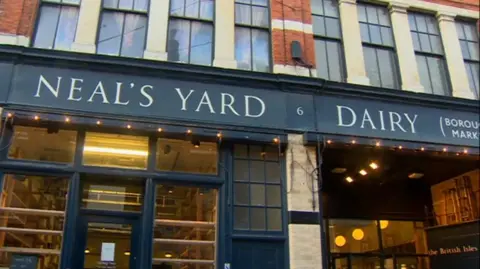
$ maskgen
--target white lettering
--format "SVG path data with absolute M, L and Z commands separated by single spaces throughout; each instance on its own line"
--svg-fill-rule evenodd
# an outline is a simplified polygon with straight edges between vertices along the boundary
M 346 127 L 350 127 L 354 125 L 356 122 L 356 114 L 352 108 L 345 106 L 341 106 L 337 105 L 337 110 L 338 116 L 337 114 L 338 120 L 338 126 Z M 352 117 L 352 122 L 348 124 L 344 124 L 343 119 L 342 109 L 346 109 L 351 113 Z
M 232 105 L 235 101 L 235 99 L 233 95 L 226 93 L 221 93 L 221 114 L 226 114 L 225 109 L 227 106 L 235 115 L 240 116 L 240 114 L 236 112 Z M 228 97 L 230 98 L 230 102 L 228 103 L 226 103 L 226 98 L 224 97 Z
M 367 109 L 365 109 L 362 121 L 361 126 L 360 128 L 364 128 L 364 125 L 367 120 L 370 123 L 371 127 L 371 128 L 376 130 L 376 128 L 369 114 Z
M 122 84 L 124 83 L 120 82 L 117 82 L 116 95 L 114 104 L 124 105 L 128 105 L 129 103 L 129 101 L 123 102 L 121 102 L 121 96 Z
M 404 114 L 406 118 L 410 124 L 411 128 L 411 132 L 414 133 L 416 133 L 415 128 L 415 122 L 418 116 L 419 115 L 415 114 L 413 120 L 411 119 L 407 113 L 404 113 Z
M 210 113 L 215 114 L 215 112 L 212 105 L 207 91 L 205 91 L 200 101 L 200 102 L 197 107 L 196 112 L 199 112 L 202 105 L 208 105 L 209 109 L 210 109 Z
M 383 131 L 387 129 L 385 129 L 384 118 L 383 111 L 379 110 L 379 113 L 381 125 L 381 130 L 383 130 Z
M 55 88 L 42 76 L 44 75 L 40 75 L 39 81 L 36 94 L 35 93 L 35 97 L 40 97 L 40 91 L 42 84 L 48 88 L 53 95 L 57 98 L 59 93 L 61 80 L 62 80 L 62 77 L 57 77 L 57 87 Z
M 251 117 L 256 118 L 262 116 L 265 112 L 265 103 L 259 98 L 255 96 L 246 95 L 245 98 L 245 116 L 247 117 Z M 250 102 L 249 104 L 250 99 L 252 99 L 256 100 L 260 103 L 261 107 L 261 108 L 260 112 L 256 115 L 254 115 L 250 114 Z
M 81 92 L 82 88 L 76 86 L 76 83 L 79 82 L 83 83 L 83 79 L 71 78 L 71 85 L 68 99 L 66 100 L 77 101 L 81 101 L 82 99 L 82 97 L 74 98 L 75 91 Z
M 190 91 L 186 97 L 184 97 L 184 95 L 182 93 L 180 88 L 175 88 L 175 89 L 180 97 L 182 101 L 182 106 L 181 110 L 187 110 L 186 105 L 187 100 L 194 91 L 193 89 L 191 90 Z
M 146 90 L 149 89 L 153 89 L 153 86 L 149 85 L 144 85 L 140 90 L 142 95 L 147 99 L 148 99 L 148 103 L 146 104 L 141 103 L 143 102 L 139 102 L 139 105 L 143 107 L 150 107 L 153 103 L 154 102 L 153 99 L 150 94 L 148 94 Z
M 97 95 L 101 95 L 103 99 L 102 103 L 109 104 L 109 102 L 106 95 L 102 82 L 100 81 L 97 85 L 94 91 L 91 96 L 88 100 L 87 102 L 93 102 L 93 98 Z
M 389 112 L 390 122 L 391 127 L 391 131 L 395 131 L 395 125 L 399 127 L 399 129 L 403 131 L 404 132 L 406 132 L 406 130 L 400 125 L 401 121 L 401 117 L 398 113 L 394 112 Z M 396 120 L 394 120 L 394 115 L 396 118 Z

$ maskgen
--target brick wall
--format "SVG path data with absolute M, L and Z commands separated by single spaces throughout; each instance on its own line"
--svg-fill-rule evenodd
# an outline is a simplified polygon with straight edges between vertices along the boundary
M 32 35 L 35 22 L 38 5 L 39 0 L 0 0 L 0 33 L 16 35 L 21 35 L 29 37 Z

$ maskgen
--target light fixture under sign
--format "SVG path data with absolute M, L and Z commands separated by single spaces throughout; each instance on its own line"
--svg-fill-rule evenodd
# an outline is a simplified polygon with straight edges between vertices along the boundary
M 148 156 L 148 152 L 146 151 L 137 150 L 123 149 L 113 148 L 103 147 L 85 146 L 84 148 L 84 152 L 104 153 L 109 154 L 129 155 L 138 156 Z
M 422 173 L 412 173 L 408 175 L 408 178 L 413 179 L 418 179 L 423 177 L 425 175 Z
M 348 170 L 345 168 L 338 167 L 331 170 L 331 172 L 335 174 L 341 174 L 346 172 Z

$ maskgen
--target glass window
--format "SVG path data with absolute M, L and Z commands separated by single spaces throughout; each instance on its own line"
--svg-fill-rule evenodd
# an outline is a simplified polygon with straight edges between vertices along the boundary
M 40 5 L 39 18 L 37 27 L 33 43 L 33 46 L 39 48 L 52 49 L 69 50 L 74 41 L 78 20 L 80 0 L 67 0 L 47 1 L 43 0 Z
M 8 174 L 4 176 L 1 196 L 0 219 L 0 267 L 9 268 L 12 256 L 17 255 L 13 252 L 19 252 L 27 254 L 34 254 L 40 251 L 46 255 L 38 255 L 39 268 L 57 268 L 59 263 L 63 232 L 68 184 L 68 179 L 61 177 L 33 176 L 29 175 Z
M 400 88 L 399 75 L 393 37 L 387 7 L 361 3 L 357 3 L 357 9 L 360 25 L 364 56 L 365 62 L 365 66 L 371 85 L 379 87 L 396 89 Z
M 315 49 L 316 61 L 317 77 L 335 81 L 345 81 L 345 71 L 343 59 L 343 50 L 342 46 L 340 24 L 338 8 L 338 4 L 336 0 L 311 0 L 312 12 L 313 30 L 315 41 Z
M 143 198 L 143 191 L 144 181 L 136 178 L 123 178 L 108 176 L 104 176 L 81 174 L 82 194 L 82 208 L 99 210 L 122 211 L 129 211 L 138 212 L 142 210 Z
M 86 133 L 85 144 L 83 150 L 83 164 L 90 166 L 116 167 L 120 168 L 141 169 L 147 169 L 148 149 L 148 137 L 114 134 L 88 132 Z
M 358 253 L 379 252 L 379 240 L 376 221 L 370 220 L 360 220 L 338 219 L 329 219 L 329 234 L 330 248 L 331 252 L 342 253 Z
M 9 149 L 8 158 L 15 159 L 30 160 L 51 162 L 66 163 L 72 163 L 74 158 L 76 142 L 77 132 L 68 130 L 61 130 L 54 128 L 26 127 L 25 126 L 15 126 L 13 140 Z
M 110 0 L 108 1 L 103 1 L 103 10 L 101 16 L 97 45 L 97 53 L 118 56 L 142 58 L 144 53 L 147 28 L 147 15 L 148 1 L 144 0 L 128 1 Z
M 426 244 L 423 226 L 423 223 L 419 222 L 403 221 L 393 221 L 381 220 L 380 225 L 382 236 L 382 242 L 384 251 L 388 253 L 396 253 L 425 254 L 427 253 Z
M 156 168 L 163 171 L 181 172 L 207 174 L 217 174 L 218 156 L 217 144 L 212 142 L 205 142 L 198 140 L 192 142 L 183 140 L 161 138 L 157 140 L 157 163 Z
M 257 146 L 235 145 L 234 152 L 234 203 L 235 207 L 234 211 L 234 230 L 267 231 L 282 231 L 282 182 L 280 177 L 281 173 L 278 148 L 273 146 Z
M 214 27 L 213 24 L 214 4 L 214 0 L 170 0 L 170 16 L 168 38 L 167 44 L 168 60 L 170 61 L 179 62 L 202 65 L 212 65 L 213 53 L 213 31 Z
M 417 60 L 417 65 L 420 77 L 421 84 L 425 88 L 426 92 L 439 95 L 450 95 L 451 93 L 450 83 L 448 80 L 448 73 L 444 56 L 443 47 L 437 22 L 433 15 L 411 12 L 408 13 L 408 14 L 411 33 Z
M 469 82 L 470 87 L 476 99 L 480 99 L 479 70 L 480 61 L 479 50 L 479 39 L 477 27 L 475 22 L 457 21 L 456 20 L 457 32 L 461 47 L 463 56 L 465 62 L 465 66 Z
M 217 189 L 182 186 L 168 185 L 157 185 L 155 225 L 154 232 L 153 264 L 163 269 L 162 264 L 166 268 L 190 268 L 213 269 L 215 264 L 216 227 L 217 219 Z
M 252 0 L 254 1 L 236 0 L 235 3 L 235 21 L 236 25 L 235 30 L 235 56 L 237 63 L 237 68 L 240 69 L 264 72 L 269 72 L 271 68 L 270 59 L 270 49 L 269 14 L 268 1 Z

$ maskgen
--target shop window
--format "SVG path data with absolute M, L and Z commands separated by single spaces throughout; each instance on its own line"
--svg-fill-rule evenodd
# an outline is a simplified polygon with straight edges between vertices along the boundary
M 217 174 L 218 156 L 217 144 L 210 142 L 203 142 L 199 140 L 191 141 L 180 140 L 160 138 L 157 142 L 157 161 L 156 168 L 162 171 L 180 172 L 206 174 Z
M 235 0 L 235 58 L 237 62 L 237 68 L 240 69 L 264 72 L 268 72 L 271 70 L 270 61 L 270 50 L 269 13 L 268 0 Z
M 421 83 L 427 92 L 439 95 L 451 95 L 450 83 L 448 80 L 448 74 L 445 61 L 443 47 L 437 22 L 434 16 L 420 13 L 409 13 L 408 16 L 414 48 L 416 55 L 418 69 L 420 76 Z
M 329 232 L 330 251 L 337 253 L 363 253 L 376 252 L 380 251 L 379 246 L 379 240 L 376 221 L 370 220 L 358 220 L 336 219 L 329 219 Z
M 476 98 L 480 100 L 480 84 L 479 79 L 480 75 L 479 71 L 480 67 L 479 39 L 478 30 L 475 22 L 457 21 L 456 20 L 457 32 L 461 47 L 466 69 L 470 87 Z
M 124 178 L 105 176 L 99 176 L 82 174 L 81 178 L 82 190 L 82 208 L 98 210 L 138 212 L 142 211 L 144 185 L 144 181 L 136 178 Z
M 416 256 L 418 257 L 396 257 L 394 262 L 394 259 L 386 259 L 385 262 L 385 269 L 425 269 L 430 268 L 429 266 L 428 257 Z
M 153 260 L 154 268 L 188 268 L 211 269 L 215 268 L 215 263 L 217 215 L 217 190 L 208 188 L 167 185 L 157 185 L 156 207 L 154 235 Z
M 102 133 L 86 132 L 85 144 L 83 150 L 83 165 L 93 166 L 112 167 L 136 169 L 147 169 L 148 149 L 148 137 L 135 136 L 129 135 L 110 134 Z
M 341 30 L 340 25 L 339 13 L 337 0 L 311 0 L 312 11 L 313 31 L 315 42 L 315 51 L 317 67 L 317 77 L 334 81 L 345 81 L 345 72 Z
M 382 240 L 383 248 L 386 253 L 409 253 L 426 254 L 427 252 L 426 244 L 423 226 L 423 223 L 419 222 L 403 221 L 391 221 L 381 220 L 380 224 L 382 236 Z
M 69 50 L 74 41 L 78 19 L 81 0 L 42 0 L 40 5 L 39 18 L 33 44 L 33 46 L 39 48 L 52 49 Z
M 143 57 L 145 46 L 147 28 L 149 0 L 107 0 L 103 2 L 103 8 L 100 21 L 100 25 L 97 44 L 97 53 L 117 56 L 134 57 L 139 58 Z
M 202 65 L 211 65 L 213 58 L 213 28 L 214 0 L 170 0 L 170 16 L 167 49 L 169 61 L 179 62 Z
M 379 87 L 399 89 L 399 77 L 396 59 L 396 55 L 394 41 L 387 7 L 360 3 L 357 3 L 357 9 L 360 25 L 361 35 L 366 69 L 371 85 Z
M 72 163 L 74 158 L 76 142 L 77 132 L 68 130 L 61 130 L 53 128 L 25 127 L 27 126 L 14 126 L 14 135 L 12 139 L 12 143 L 9 149 L 8 157 L 12 159 L 16 159 L 40 161 L 64 163 Z
M 38 260 L 39 268 L 58 268 L 62 243 L 62 239 L 64 223 L 68 184 L 68 179 L 60 177 L 55 177 L 20 175 L 8 174 L 4 176 L 1 196 L 0 217 L 0 267 L 9 268 L 12 257 L 17 253 L 21 253 L 33 257 L 33 259 Z
M 262 231 L 282 231 L 282 190 L 281 169 L 278 148 L 273 146 L 235 145 L 234 152 L 234 206 L 234 229 L 239 230 Z

